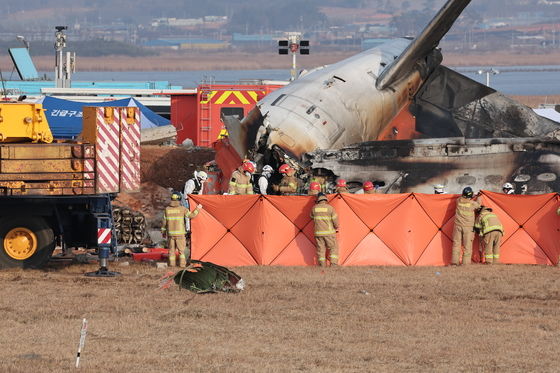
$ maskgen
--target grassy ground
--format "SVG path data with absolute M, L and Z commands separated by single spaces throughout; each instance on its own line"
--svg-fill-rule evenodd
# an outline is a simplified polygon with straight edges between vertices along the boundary
M 7 270 L 0 272 L 3 289 L 0 303 L 3 319 L 0 325 L 0 372 L 53 372 L 73 368 L 82 317 L 89 319 L 89 331 L 81 364 L 82 371 L 141 372 L 196 371 L 240 371 L 391 372 L 400 371 L 423 372 L 547 372 L 558 371 L 560 324 L 560 280 L 557 268 L 536 266 L 483 266 L 434 268 L 346 267 L 322 270 L 317 268 L 249 267 L 235 269 L 248 283 L 247 289 L 239 294 L 216 294 L 198 295 L 173 287 L 168 290 L 158 290 L 159 279 L 166 271 L 134 263 L 129 266 L 113 266 L 125 275 L 116 279 L 92 279 L 81 276 L 83 272 L 95 269 L 95 265 L 75 265 L 67 267 L 52 267 L 44 271 Z
M 77 57 L 77 70 L 83 71 L 156 71 L 209 70 L 244 70 L 267 69 L 289 69 L 291 65 L 291 56 L 279 56 L 274 49 L 258 52 L 229 51 L 225 52 L 165 52 L 158 56 L 138 57 L 113 56 L 103 57 Z M 555 51 L 547 53 L 515 53 L 507 51 L 499 51 L 491 53 L 479 53 L 459 54 L 444 50 L 444 64 L 448 66 L 504 66 L 527 65 L 558 65 L 560 58 L 560 52 Z M 332 51 L 328 52 L 313 52 L 307 56 L 298 56 L 298 68 L 311 68 L 322 65 L 335 63 L 358 53 L 357 51 Z M 53 55 L 32 57 L 39 71 L 51 71 L 53 67 Z M 0 63 L 5 67 L 3 72 L 7 77 L 13 64 L 7 55 L 0 57 Z

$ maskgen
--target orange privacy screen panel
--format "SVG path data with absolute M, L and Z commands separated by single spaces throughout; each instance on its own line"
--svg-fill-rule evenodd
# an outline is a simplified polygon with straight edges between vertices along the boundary
M 310 211 L 316 199 L 306 196 L 240 196 L 190 195 L 191 209 L 199 202 L 205 207 L 196 219 L 192 219 L 192 258 L 227 266 L 266 265 L 316 265 L 313 223 L 310 217 Z M 439 266 L 450 264 L 455 205 L 458 195 L 433 195 L 412 193 L 392 195 L 354 195 L 350 194 L 330 195 L 328 199 L 339 215 L 340 229 L 337 235 L 340 251 L 340 264 L 345 266 L 360 265 L 409 265 Z M 501 220 L 505 230 L 501 251 L 501 262 L 515 264 L 538 264 L 557 265 L 560 254 L 560 217 L 555 213 L 559 206 L 558 194 L 549 194 L 534 196 L 506 195 L 484 191 L 478 200 L 485 205 L 491 207 Z M 478 238 L 473 244 L 473 261 L 480 261 Z

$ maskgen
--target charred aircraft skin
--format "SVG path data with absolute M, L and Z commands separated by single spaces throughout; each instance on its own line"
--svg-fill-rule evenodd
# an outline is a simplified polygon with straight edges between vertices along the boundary
M 502 185 L 508 181 L 515 185 L 517 193 L 521 193 L 526 185 L 528 195 L 560 191 L 560 142 L 555 140 L 528 138 L 509 138 L 477 139 L 449 138 L 445 139 L 380 141 L 362 143 L 337 150 L 322 150 L 303 155 L 303 165 L 316 170 L 329 170 L 349 183 L 357 186 L 367 180 L 376 180 L 383 181 L 385 185 L 379 192 L 384 193 L 403 193 L 408 192 L 433 193 L 433 185 L 444 184 L 449 193 L 460 193 L 464 185 L 470 185 L 476 190 L 487 190 L 501 192 Z
M 558 189 L 557 181 L 541 181 L 558 174 L 554 164 L 541 159 L 556 159 L 558 152 L 554 140 L 560 140 L 560 124 L 538 116 L 530 109 L 487 87 L 441 65 L 442 55 L 436 46 L 471 0 L 449 0 L 415 40 L 398 39 L 332 65 L 318 68 L 302 74 L 297 80 L 263 98 L 248 116 L 240 122 L 230 117 L 224 119 L 229 132 L 230 142 L 242 158 L 248 156 L 261 164 L 276 164 L 287 161 L 317 170 L 326 170 L 333 176 L 358 181 L 375 177 L 393 185 L 388 192 L 416 191 L 431 192 L 432 184 L 441 184 L 445 178 L 449 186 L 470 185 L 483 189 L 496 190 L 497 179 L 509 181 L 523 168 L 549 170 L 531 176 L 528 186 L 533 192 Z M 381 154 L 390 144 L 371 145 L 388 131 L 398 134 L 396 119 L 406 109 L 415 117 L 414 137 L 391 137 L 397 139 L 423 138 L 427 140 L 403 140 L 409 147 L 427 152 L 430 146 L 439 151 L 439 155 L 420 160 L 416 151 L 406 152 L 407 146 L 401 144 L 395 148 L 401 158 L 386 159 Z M 524 152 L 514 150 L 520 143 L 534 149 L 551 146 L 556 150 L 541 154 L 536 150 Z M 341 154 L 357 153 L 366 158 L 347 160 Z M 325 154 L 337 154 L 338 163 L 325 161 Z M 379 149 L 377 158 L 365 155 L 365 149 Z M 453 149 L 460 145 L 466 148 L 454 154 Z M 462 144 L 448 138 L 462 138 Z

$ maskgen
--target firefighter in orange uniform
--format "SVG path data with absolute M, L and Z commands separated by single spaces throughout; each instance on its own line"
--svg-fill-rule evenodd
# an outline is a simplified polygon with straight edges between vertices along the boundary
M 311 217 L 314 221 L 314 233 L 317 246 L 317 256 L 319 265 L 322 267 L 326 267 L 326 251 L 329 250 L 329 258 L 331 265 L 336 266 L 339 258 L 338 245 L 336 235 L 339 225 L 337 213 L 333 207 L 328 204 L 328 200 L 326 194 L 320 193 L 317 198 L 316 205 L 312 208 Z
M 161 229 L 163 237 L 167 236 L 169 255 L 169 266 L 173 268 L 176 264 L 176 249 L 179 253 L 179 267 L 186 267 L 187 260 L 190 256 L 190 251 L 187 247 L 186 234 L 186 219 L 195 218 L 202 208 L 201 204 L 197 205 L 196 209 L 191 212 L 185 207 L 180 205 L 181 195 L 175 192 L 171 197 L 171 204 L 164 210 L 163 224 Z
M 480 204 L 476 201 L 473 200 L 474 194 L 471 187 L 467 187 L 463 189 L 462 196 L 457 199 L 455 218 L 455 222 L 453 234 L 452 258 L 451 263 L 453 265 L 459 265 L 459 259 L 462 245 L 464 248 L 462 264 L 467 265 L 471 264 L 472 256 L 472 244 L 474 236 L 475 211 L 480 208 Z
M 312 183 L 311 181 L 309 188 L 308 195 L 313 196 L 317 196 L 321 191 L 321 186 L 319 182 L 313 181 Z
M 503 227 L 497 215 L 493 213 L 491 208 L 481 206 L 479 210 L 480 211 L 475 223 L 475 227 L 482 238 L 484 245 L 484 255 L 486 264 L 499 263 L 500 253 L 500 242 L 504 232 Z
M 281 195 L 295 195 L 297 192 L 299 182 L 295 174 L 295 170 L 287 164 L 284 164 L 279 167 L 279 172 L 284 175 L 278 185 L 273 185 L 273 190 L 276 192 L 280 192 Z
M 242 165 L 237 168 L 232 174 L 229 184 L 228 194 L 233 195 L 243 195 L 254 194 L 253 190 L 253 186 L 251 182 L 251 176 L 255 169 L 255 168 L 251 161 L 245 160 Z
M 337 182 L 335 192 L 338 193 L 349 193 L 349 189 L 348 191 L 346 180 L 342 179 L 338 179 Z

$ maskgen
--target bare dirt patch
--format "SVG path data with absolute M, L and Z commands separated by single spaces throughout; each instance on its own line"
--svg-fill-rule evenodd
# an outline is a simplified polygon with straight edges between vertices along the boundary
M 89 333 L 82 359 L 84 371 L 141 372 L 168 371 L 271 371 L 389 372 L 402 371 L 427 372 L 556 371 L 559 352 L 560 320 L 557 316 L 560 305 L 560 281 L 557 268 L 537 266 L 472 266 L 468 268 L 440 268 L 346 267 L 323 270 L 317 268 L 251 267 L 234 268 L 249 284 L 243 293 L 198 295 L 173 287 L 169 290 L 158 290 L 159 279 L 165 271 L 137 264 L 124 267 L 112 264 L 125 275 L 116 279 L 92 279 L 81 276 L 83 272 L 96 269 L 94 265 L 76 265 L 64 268 L 52 266 L 45 271 L 6 270 L 0 273 L 4 289 L 0 302 L 3 318 L 0 328 L 0 370 L 14 372 L 44 371 L 53 372 L 73 368 L 82 316 L 89 319 Z
M 214 150 L 207 148 L 195 148 L 189 149 L 182 146 L 142 146 L 141 153 L 141 178 L 142 182 L 140 191 L 135 193 L 120 193 L 115 201 L 116 205 L 123 206 L 142 213 L 146 218 L 149 228 L 160 227 L 163 209 L 169 205 L 171 190 L 183 191 L 185 182 L 192 177 L 195 170 L 202 170 L 205 163 L 214 159 Z

